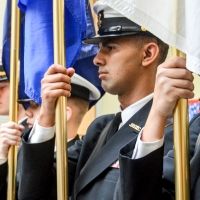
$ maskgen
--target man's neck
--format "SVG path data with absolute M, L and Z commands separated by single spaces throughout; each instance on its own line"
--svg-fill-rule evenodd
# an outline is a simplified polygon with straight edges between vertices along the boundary
M 118 96 L 118 99 L 120 103 L 121 109 L 123 110 L 129 106 L 144 98 L 152 93 L 154 91 L 150 91 L 152 92 L 148 92 L 143 94 L 142 93 L 138 95 L 132 95 L 124 96 L 126 95 L 122 96 Z

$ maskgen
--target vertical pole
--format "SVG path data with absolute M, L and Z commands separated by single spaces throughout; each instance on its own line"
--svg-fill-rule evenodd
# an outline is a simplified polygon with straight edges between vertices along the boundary
M 180 99 L 178 102 L 174 112 L 174 143 L 175 165 L 175 182 L 176 200 L 189 200 L 190 198 L 190 177 L 189 152 L 189 135 L 188 126 L 189 122 L 188 117 L 188 111 L 187 100 L 185 99 Z M 181 52 L 177 50 L 176 49 L 174 55 L 179 56 L 186 56 Z
M 56 156 L 57 162 L 57 199 L 62 200 L 67 200 L 68 198 L 68 186 L 67 182 L 68 178 L 68 168 L 66 160 L 67 160 L 66 141 L 67 136 L 66 135 L 67 131 L 66 124 L 66 98 L 64 97 L 60 97 L 57 102 L 56 111 L 56 146 L 57 158 Z M 64 0 L 53 0 L 53 5 L 54 37 L 54 63 L 57 63 L 62 65 L 65 66 L 65 54 L 64 27 Z
M 9 111 L 9 119 L 12 121 L 17 122 L 17 116 L 18 106 L 17 102 L 18 96 L 18 91 L 19 71 L 19 44 L 20 24 L 20 13 L 18 8 L 17 7 L 17 0 L 12 0 L 11 13 L 11 37 L 10 58 L 10 90 Z M 10 200 L 14 200 L 15 198 L 15 188 L 16 190 L 15 183 L 16 174 L 17 156 L 17 147 L 13 146 L 12 146 L 9 151 L 8 160 L 8 178 L 7 199 Z

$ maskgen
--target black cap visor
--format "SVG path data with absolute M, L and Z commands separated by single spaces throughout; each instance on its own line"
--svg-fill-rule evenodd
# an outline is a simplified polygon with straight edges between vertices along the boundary
M 103 41 L 110 38 L 116 38 L 124 36 L 138 35 L 138 32 L 128 32 L 130 33 L 126 32 L 128 33 L 112 34 L 104 35 L 100 36 L 102 35 L 97 35 L 93 37 L 85 39 L 83 42 L 87 44 L 98 44 Z

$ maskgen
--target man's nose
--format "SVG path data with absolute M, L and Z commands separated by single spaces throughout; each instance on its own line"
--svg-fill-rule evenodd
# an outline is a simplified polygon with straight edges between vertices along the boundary
M 100 49 L 98 53 L 96 55 L 93 60 L 94 65 L 98 66 L 99 67 L 103 66 L 103 64 L 104 66 L 106 62 L 104 53 L 103 53 L 101 49 Z
M 28 110 L 27 111 L 26 109 L 25 114 L 28 118 L 32 118 L 33 116 L 32 112 Z

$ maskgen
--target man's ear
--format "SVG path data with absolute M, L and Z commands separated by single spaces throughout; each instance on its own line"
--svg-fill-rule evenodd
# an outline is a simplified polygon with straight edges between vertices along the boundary
M 72 109 L 68 106 L 66 107 L 67 121 L 69 121 L 71 119 L 72 115 Z
M 142 64 L 143 66 L 147 66 L 153 63 L 157 58 L 159 54 L 159 48 L 157 44 L 153 42 L 150 43 L 146 44 L 145 44 L 143 48 L 144 49 L 143 52 L 143 57 Z

